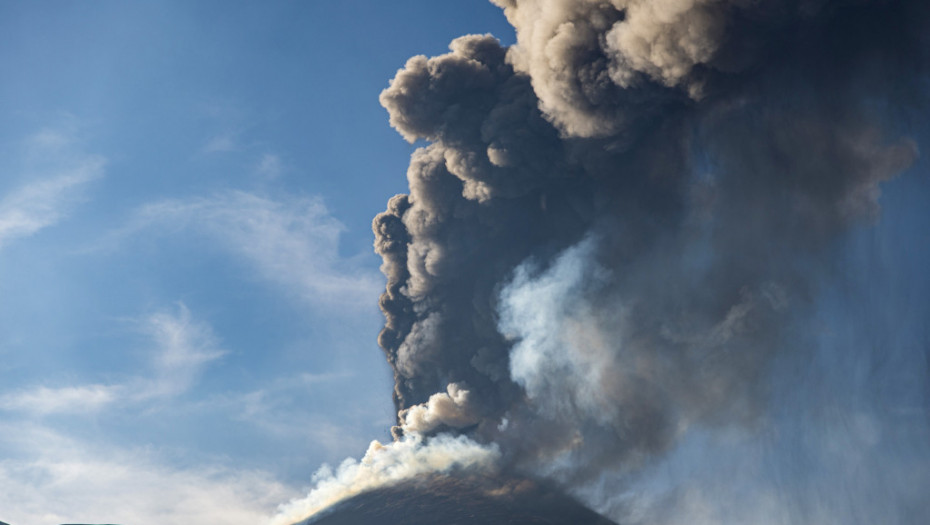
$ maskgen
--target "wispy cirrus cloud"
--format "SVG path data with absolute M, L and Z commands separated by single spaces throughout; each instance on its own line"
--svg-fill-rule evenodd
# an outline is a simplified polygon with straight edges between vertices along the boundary
M 86 184 L 103 176 L 106 159 L 102 156 L 88 154 L 78 151 L 74 144 L 74 139 L 70 132 L 48 129 L 30 136 L 21 147 L 20 155 L 27 160 L 27 172 L 16 177 L 25 181 L 0 197 L 0 249 L 15 239 L 28 237 L 61 221 L 83 197 L 83 188 Z
M 228 353 L 220 347 L 218 339 L 208 323 L 194 319 L 186 305 L 179 302 L 174 310 L 166 309 L 132 321 L 137 330 L 149 338 L 151 346 L 143 351 L 147 359 L 148 373 L 113 384 L 96 384 L 55 387 L 38 385 L 0 395 L 0 410 L 25 413 L 34 416 L 44 416 L 52 414 L 80 414 L 96 412 L 118 405 L 136 405 L 180 395 L 192 387 L 206 366 Z
M 218 339 L 209 324 L 193 319 L 187 306 L 179 301 L 176 311 L 165 310 L 146 316 L 139 324 L 140 330 L 149 336 L 156 346 L 151 354 L 151 364 L 154 372 L 150 379 L 142 380 L 144 386 L 135 389 L 140 397 L 159 397 L 175 395 L 188 389 L 207 365 L 225 355 L 226 351 L 220 348 Z
M 273 179 L 279 177 L 283 169 L 283 163 L 279 155 L 271 153 L 264 153 L 255 167 L 255 173 L 267 179 Z
M 3 519 L 15 524 L 66 523 L 131 523 L 137 525 L 159 525 L 165 523 L 251 525 L 266 522 L 279 502 L 295 496 L 296 490 L 276 481 L 266 472 L 233 468 L 221 464 L 179 465 L 160 451 L 149 448 L 128 448 L 95 446 L 41 426 L 0 424 L 0 446 L 8 456 L 0 461 L 0 507 Z
M 339 252 L 339 242 L 345 227 L 330 214 L 321 198 L 301 197 L 275 199 L 242 191 L 224 191 L 209 197 L 164 200 L 139 207 L 125 227 L 112 233 L 107 240 L 113 243 L 147 232 L 169 231 L 175 234 L 190 232 L 207 236 L 223 247 L 251 264 L 262 278 L 278 285 L 310 304 L 323 307 L 346 307 L 369 308 L 383 284 L 375 271 L 362 266 L 359 257 L 344 257 Z
M 201 148 L 201 152 L 205 154 L 224 153 L 234 152 L 240 148 L 236 135 L 232 133 L 225 133 L 211 137 Z
M 122 387 L 118 385 L 93 384 L 89 385 L 52 388 L 42 386 L 10 393 L 0 397 L 0 409 L 11 411 L 19 411 L 42 415 L 53 413 L 79 413 L 94 412 L 116 400 Z
M 313 443 L 317 448 L 341 457 L 364 448 L 370 440 L 358 433 L 359 425 L 374 420 L 389 424 L 392 414 L 366 402 L 348 403 L 352 408 L 329 406 L 329 411 L 320 409 L 313 401 L 320 398 L 322 393 L 331 391 L 340 385 L 358 378 L 355 372 L 348 371 L 317 374 L 300 373 L 275 379 L 258 390 L 246 392 L 231 392 L 210 398 L 204 404 L 211 409 L 230 413 L 234 419 L 261 430 L 263 434 L 281 439 L 303 439 Z M 333 417 L 333 409 L 338 413 L 339 418 Z

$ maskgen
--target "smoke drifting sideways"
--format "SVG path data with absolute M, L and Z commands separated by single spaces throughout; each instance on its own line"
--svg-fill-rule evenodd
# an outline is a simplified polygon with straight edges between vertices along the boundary
M 733 522 L 784 523 L 917 523 L 930 509 L 917 490 L 892 491 L 876 521 L 873 510 L 846 509 L 858 493 L 875 492 L 869 483 L 838 483 L 834 476 L 862 476 L 825 463 L 774 474 L 764 483 L 744 474 L 740 511 L 687 484 L 689 476 L 707 485 L 714 469 L 747 469 L 761 477 L 759 464 L 794 460 L 827 446 L 839 428 L 873 435 L 886 422 L 864 405 L 810 408 L 820 401 L 798 370 L 819 359 L 844 359 L 843 355 L 824 356 L 814 320 L 845 237 L 880 220 L 880 185 L 907 170 L 917 160 L 917 137 L 927 116 L 930 4 L 903 0 L 495 0 L 516 30 L 517 44 L 507 49 L 489 34 L 455 39 L 444 56 L 411 58 L 380 97 L 394 128 L 409 141 L 428 143 L 413 154 L 408 174 L 410 194 L 395 196 L 372 224 L 388 285 L 380 303 L 387 322 L 378 340 L 394 372 L 398 419 L 390 445 L 374 444 L 364 459 L 318 475 L 318 487 L 304 500 L 292 503 L 276 523 L 298 520 L 342 498 L 430 472 L 484 471 L 549 479 L 621 523 Z M 925 398 L 909 434 L 911 460 L 930 467 Z M 928 486 L 930 468 L 908 472 L 906 486 Z M 661 463 L 685 472 L 674 479 L 653 475 Z M 914 382 L 926 399 L 926 368 Z M 801 417 L 778 403 L 806 406 Z

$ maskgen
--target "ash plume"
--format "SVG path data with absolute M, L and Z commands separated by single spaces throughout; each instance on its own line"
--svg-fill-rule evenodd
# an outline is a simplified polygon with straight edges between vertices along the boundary
M 494 452 L 493 471 L 551 479 L 625 522 L 670 522 L 668 517 L 634 516 L 619 496 L 637 473 L 673 450 L 692 429 L 753 428 L 765 422 L 773 390 L 771 375 L 778 358 L 806 354 L 813 345 L 808 321 L 822 280 L 831 268 L 837 241 L 856 225 L 867 227 L 879 218 L 880 185 L 909 168 L 918 156 L 917 141 L 909 136 L 926 115 L 929 4 L 903 0 L 495 0 L 516 30 L 517 43 L 508 49 L 488 34 L 455 39 L 446 55 L 410 58 L 380 97 L 394 127 L 407 141 L 427 143 L 413 154 L 408 172 L 409 194 L 395 196 L 372 224 L 388 284 L 380 302 L 386 321 L 378 340 L 395 374 L 394 401 L 399 414 L 392 447 L 404 448 L 412 439 L 425 451 L 454 437 Z

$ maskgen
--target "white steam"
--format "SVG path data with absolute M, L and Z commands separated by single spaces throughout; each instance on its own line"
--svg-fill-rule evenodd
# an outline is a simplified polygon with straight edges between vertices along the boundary
M 579 409 L 596 420 L 610 402 L 603 387 L 605 381 L 615 379 L 620 371 L 611 350 L 593 321 L 598 315 L 582 300 L 586 279 L 592 275 L 595 281 L 602 281 L 608 273 L 590 260 L 594 242 L 589 239 L 563 253 L 550 269 L 534 280 L 527 265 L 518 267 L 514 281 L 502 293 L 503 306 L 501 324 L 502 332 L 520 340 L 511 351 L 510 369 L 512 378 L 542 410 L 568 415 Z
M 453 437 L 443 434 L 427 440 L 416 434 L 409 434 L 402 439 L 385 445 L 374 440 L 361 460 L 348 458 L 334 470 L 325 464 L 313 477 L 314 486 L 307 496 L 281 506 L 278 513 L 268 525 L 290 525 L 307 518 L 338 502 L 372 489 L 401 482 L 423 474 L 444 473 L 459 469 L 491 471 L 500 455 L 498 448 L 494 445 L 481 445 L 464 436 Z
M 428 402 L 402 410 L 399 415 L 402 422 L 401 428 L 406 433 L 427 433 L 442 425 L 458 428 L 462 428 L 478 423 L 480 419 L 469 401 L 470 392 L 461 384 L 452 383 L 448 385 L 446 393 L 437 393 L 430 396 Z

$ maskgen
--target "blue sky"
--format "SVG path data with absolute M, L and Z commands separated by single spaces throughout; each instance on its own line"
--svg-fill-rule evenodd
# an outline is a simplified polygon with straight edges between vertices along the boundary
M 393 194 L 404 191 L 406 165 L 413 148 L 391 129 L 377 96 L 410 55 L 443 53 L 451 39 L 462 34 L 491 32 L 509 43 L 513 33 L 497 8 L 479 1 L 395 2 L 11 2 L 0 4 L 0 291 L 0 520 L 19 525 L 82 522 L 256 524 L 279 504 L 304 493 L 317 466 L 360 454 L 372 439 L 389 439 L 391 375 L 375 342 L 382 321 L 376 302 L 383 283 L 372 248 L 371 220 Z
M 0 355 L 0 520 L 16 525 L 72 523 L 231 525 L 262 523 L 282 503 L 305 494 L 317 467 L 363 453 L 371 439 L 390 440 L 392 376 L 375 341 L 383 321 L 376 302 L 384 283 L 372 246 L 371 221 L 392 195 L 404 191 L 411 146 L 391 129 L 377 95 L 411 55 L 440 55 L 457 35 L 490 32 L 510 44 L 514 35 L 499 9 L 482 0 L 313 1 L 263 2 L 0 2 Z M 822 331 L 814 335 L 817 351 L 806 361 L 784 359 L 776 373 L 802 377 L 805 390 L 775 392 L 772 411 L 790 431 L 762 443 L 731 434 L 715 441 L 698 434 L 647 473 L 643 491 L 688 477 L 698 489 L 724 494 L 730 521 L 746 522 L 741 499 L 729 496 L 732 481 L 805 487 L 843 477 L 848 484 L 829 496 L 875 494 L 869 512 L 884 512 L 884 493 L 913 491 L 927 461 L 927 387 L 930 230 L 926 160 L 920 159 L 908 172 L 883 186 L 881 219 L 860 224 L 830 248 L 839 257 L 811 312 Z M 856 417 L 830 421 L 829 407 Z M 856 485 L 866 472 L 888 476 Z M 926 130 L 917 130 L 917 143 L 926 144 Z M 760 462 L 744 471 L 747 456 Z M 830 432 L 853 428 L 835 440 Z

